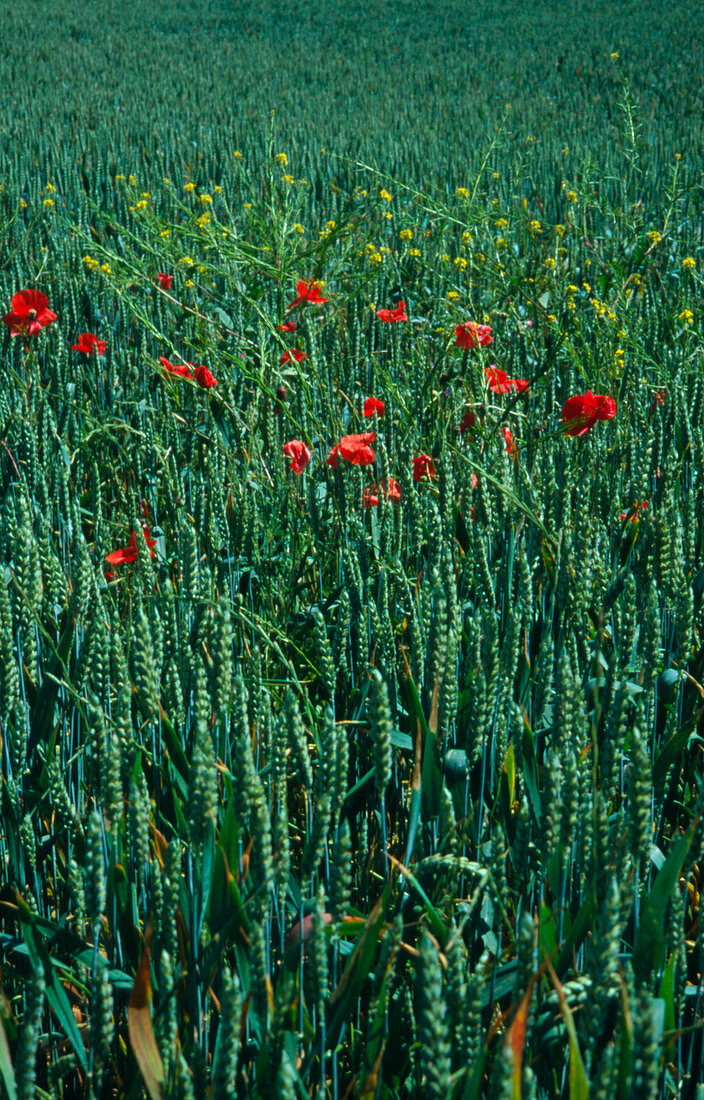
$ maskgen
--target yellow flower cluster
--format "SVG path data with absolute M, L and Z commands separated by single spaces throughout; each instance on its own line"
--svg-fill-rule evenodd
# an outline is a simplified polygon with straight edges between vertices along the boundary
M 421 251 L 417 248 L 411 248 L 409 251 L 409 256 L 416 258 L 421 256 Z
M 536 220 L 532 220 L 529 224 L 530 233 L 534 236 L 543 232 L 540 222 Z
M 686 257 L 682 262 L 682 268 L 685 270 L 693 270 L 696 266 L 696 262 L 694 257 Z
M 285 152 L 280 153 L 276 154 L 276 158 L 277 162 L 284 166 L 288 166 L 288 158 Z
M 399 235 L 401 240 L 411 240 L 413 237 L 413 233 L 411 229 L 406 228 L 401 230 Z
M 98 261 L 89 255 L 85 255 L 82 259 L 82 261 L 86 267 L 90 270 L 95 270 L 99 266 Z
M 508 219 L 501 217 L 494 222 L 494 227 L 502 230 L 508 227 Z
M 292 230 L 300 235 L 305 235 L 305 229 L 300 223 L 295 223 Z
M 550 270 L 554 270 L 556 263 L 555 259 L 551 257 L 547 257 L 544 262 L 545 267 Z
M 50 208 L 54 206 L 54 200 L 50 198 L 45 198 L 43 201 L 43 205 L 46 207 Z
M 685 325 L 691 325 L 694 320 L 694 316 L 692 310 L 686 309 L 679 313 L 678 320 Z
M 458 198 L 464 199 L 468 199 L 470 193 L 468 189 L 464 187 L 457 187 L 455 193 Z
M 51 182 L 47 183 L 45 187 L 45 191 L 50 194 L 55 193 L 56 189 L 54 185 Z
M 185 185 L 184 189 L 187 193 L 191 193 L 196 190 L 195 189 L 195 184 L 191 181 L 190 181 Z
M 654 229 L 647 234 L 648 238 L 652 245 L 657 245 L 662 239 L 662 235 L 659 231 Z
M 199 197 L 201 204 L 206 205 L 212 205 L 213 200 L 211 195 L 207 193 L 201 193 Z
M 386 202 L 392 202 L 392 197 L 389 192 L 382 188 L 379 193 L 379 198 Z
M 112 274 L 112 272 L 109 263 L 105 263 L 100 266 L 100 270 L 102 274 L 108 275 Z

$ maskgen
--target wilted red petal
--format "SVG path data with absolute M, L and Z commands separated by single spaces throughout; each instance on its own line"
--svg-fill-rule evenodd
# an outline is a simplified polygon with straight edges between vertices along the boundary
M 412 462 L 413 470 L 413 478 L 414 482 L 418 482 L 424 479 L 434 478 L 436 475 L 433 461 L 430 455 L 422 454 L 413 458 Z
M 308 359 L 305 352 L 297 349 L 289 349 L 282 354 L 279 360 L 279 364 L 282 365 L 287 362 L 294 360 L 299 363 Z
M 365 400 L 363 407 L 363 413 L 366 419 L 374 415 L 383 416 L 385 407 L 384 402 L 372 397 L 370 397 Z
M 78 343 L 72 346 L 71 350 L 75 350 L 85 355 L 91 355 L 94 351 L 97 356 L 103 355 L 106 350 L 106 342 L 100 339 L 93 332 L 86 332 L 79 334 Z
M 301 474 L 309 463 L 311 458 L 311 451 L 301 440 L 292 440 L 283 445 L 283 454 L 292 459 L 290 469 L 295 474 Z
M 493 341 L 492 327 L 485 325 L 481 325 L 471 320 L 455 328 L 456 346 L 465 349 L 471 349 L 481 346 L 489 346 Z
M 207 367 L 203 365 L 198 365 L 194 371 L 194 377 L 197 384 L 202 388 L 214 388 L 218 383 L 214 376 Z
M 375 312 L 379 320 L 385 323 L 407 322 L 408 318 L 406 311 L 406 305 L 404 301 L 399 301 L 396 307 L 389 309 L 383 308 Z
M 374 453 L 370 446 L 376 439 L 376 432 L 367 432 L 343 437 L 336 448 L 340 457 L 351 464 L 360 465 L 371 465 L 375 459 Z

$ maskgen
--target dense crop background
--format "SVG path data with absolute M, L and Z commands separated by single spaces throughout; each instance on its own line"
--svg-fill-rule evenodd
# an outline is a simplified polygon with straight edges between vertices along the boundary
M 702 342 L 704 50 L 690 6 L 677 3 L 383 4 L 68 3 L 0 4 L 0 315 L 23 288 L 43 290 L 58 319 L 29 340 L 0 332 L 0 1091 L 9 1097 L 229 1097 L 702 1098 L 702 720 L 704 716 L 704 393 Z M 563 402 L 588 391 L 615 398 L 616 416 L 575 438 L 564 431 Z M 372 465 L 324 461 L 343 436 L 374 431 Z M 491 345 L 461 350 L 454 330 L 471 319 L 493 329 Z M 207 367 L 218 383 L 209 388 L 165 371 L 159 359 Z M 317 279 L 327 303 L 289 308 L 299 279 Z M 495 394 L 483 370 L 494 365 L 528 387 Z M 296 475 L 281 448 L 294 439 L 310 448 L 311 462 Z M 85 331 L 107 342 L 103 356 L 72 349 Z M 409 320 L 385 324 L 376 313 L 402 301 Z M 413 480 L 413 459 L 432 457 L 434 476 Z M 367 397 L 384 401 L 383 416 L 364 418 Z

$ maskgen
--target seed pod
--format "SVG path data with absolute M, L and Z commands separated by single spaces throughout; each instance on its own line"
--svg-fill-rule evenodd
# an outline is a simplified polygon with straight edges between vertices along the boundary
M 379 794 L 383 794 L 391 778 L 392 770 L 391 740 L 392 722 L 387 686 L 378 670 L 374 669 L 371 675 L 371 729 L 370 733 L 374 763 L 376 788 Z
M 442 973 L 436 949 L 427 933 L 423 932 L 420 943 L 420 977 L 422 983 L 420 993 L 421 1006 L 420 1019 L 421 1066 L 423 1096 L 431 1100 L 445 1100 L 450 1086 L 451 1064 L 451 1052 L 446 1003 L 443 993 Z
M 106 898 L 106 881 L 103 848 L 102 822 L 97 812 L 93 811 L 89 818 L 87 834 L 85 887 L 86 913 L 94 938 L 98 935 L 101 918 L 105 908 Z
M 239 981 L 236 972 L 230 971 L 229 967 L 223 967 L 222 979 L 221 1008 L 218 1038 L 212 1073 L 213 1100 L 231 1100 L 235 1093 L 237 1066 L 239 1053 L 240 1021 L 242 1005 Z

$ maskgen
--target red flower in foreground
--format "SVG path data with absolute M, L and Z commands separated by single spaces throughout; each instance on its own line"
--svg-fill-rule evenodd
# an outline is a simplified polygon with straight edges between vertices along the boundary
M 399 301 L 396 307 L 391 309 L 381 309 L 376 311 L 377 318 L 384 323 L 408 322 L 408 318 L 406 311 L 406 305 L 404 301 Z
M 377 486 L 365 489 L 363 501 L 363 507 L 368 508 L 377 507 L 379 503 L 380 495 L 389 500 L 397 503 L 401 498 L 401 488 L 399 484 L 393 477 L 389 477 L 388 484 L 388 492 L 384 487 L 383 482 Z
M 376 432 L 368 432 L 343 437 L 336 448 L 338 456 L 352 465 L 371 465 L 375 460 L 375 456 L 370 444 L 376 440 Z
M 649 407 L 649 411 L 651 415 L 655 413 L 656 409 L 664 404 L 666 396 L 666 390 L 661 388 L 656 393 Z
M 161 272 L 157 274 L 157 279 L 162 289 L 170 290 L 173 282 L 174 275 Z
M 473 321 L 468 321 L 461 325 L 457 326 L 455 330 L 456 342 L 456 346 L 465 349 L 471 349 L 481 346 L 489 346 L 493 341 L 492 328 L 488 325 L 480 325 Z
M 595 395 L 590 390 L 583 395 L 577 395 L 570 398 L 565 402 L 562 408 L 562 424 L 567 435 L 574 436 L 580 436 L 585 434 L 595 425 L 598 420 L 610 420 L 616 416 L 616 404 L 612 397 L 604 395 Z
M 436 477 L 434 465 L 432 458 L 426 454 L 422 454 L 412 459 L 413 471 L 413 478 L 414 482 L 419 482 L 424 479 L 428 479 Z
M 296 285 L 297 295 L 287 306 L 287 310 L 291 310 L 305 303 L 315 305 L 321 305 L 328 302 L 328 298 L 322 296 L 320 286 L 315 280 L 298 280 Z
M 365 400 L 363 407 L 363 413 L 366 419 L 374 415 L 383 416 L 385 407 L 382 401 L 372 397 L 370 397 Z
M 283 454 L 292 459 L 290 469 L 295 474 L 302 474 L 311 459 L 311 451 L 301 440 L 292 440 L 283 445 Z
M 514 390 L 518 392 L 522 392 L 528 388 L 528 381 L 517 379 L 510 379 L 504 371 L 494 365 L 491 367 L 483 369 L 489 389 L 494 393 L 499 394 L 506 394 Z
M 299 363 L 307 359 L 306 353 L 297 349 L 289 349 L 282 354 L 279 360 L 279 364 L 281 365 L 287 362 L 294 360 Z
M 298 326 L 297 322 L 293 321 L 284 322 L 279 325 L 279 331 L 286 333 L 295 333 Z
M 507 426 L 500 427 L 500 433 L 504 440 L 507 451 L 509 455 L 516 455 L 516 448 L 512 430 Z
M 620 519 L 624 521 L 629 518 L 631 524 L 640 518 L 640 514 L 648 507 L 649 503 L 646 499 L 645 501 L 636 501 L 629 511 L 620 514 Z
M 217 380 L 207 367 L 203 365 L 200 365 L 194 368 L 194 378 L 197 384 L 202 388 L 212 388 L 218 385 Z
M 48 308 L 48 298 L 44 293 L 33 289 L 26 289 L 16 293 L 11 300 L 11 311 L 4 315 L 2 320 L 11 330 L 11 338 L 20 335 L 30 337 L 39 333 L 42 329 L 55 321 L 58 315 Z
M 90 332 L 84 332 L 79 335 L 77 344 L 71 346 L 71 350 L 75 350 L 87 356 L 94 352 L 99 356 L 103 355 L 106 350 L 106 342 L 100 339 L 94 334 Z
M 171 364 L 167 357 L 161 356 L 159 360 L 163 367 L 165 372 L 175 376 L 192 378 L 191 370 L 194 366 L 194 363 L 181 364 L 177 365 Z
M 130 543 L 128 547 L 119 549 L 106 556 L 105 561 L 110 564 L 114 565 L 133 562 L 138 558 L 137 539 L 136 532 L 132 531 L 130 539 Z M 156 540 L 149 537 L 149 531 L 148 526 L 144 523 L 143 528 L 144 538 L 150 550 L 151 556 L 155 557 L 155 552 L 152 548 L 156 545 Z
M 464 412 L 460 422 L 459 429 L 463 434 L 469 430 L 473 429 L 478 422 L 478 417 L 470 408 Z

